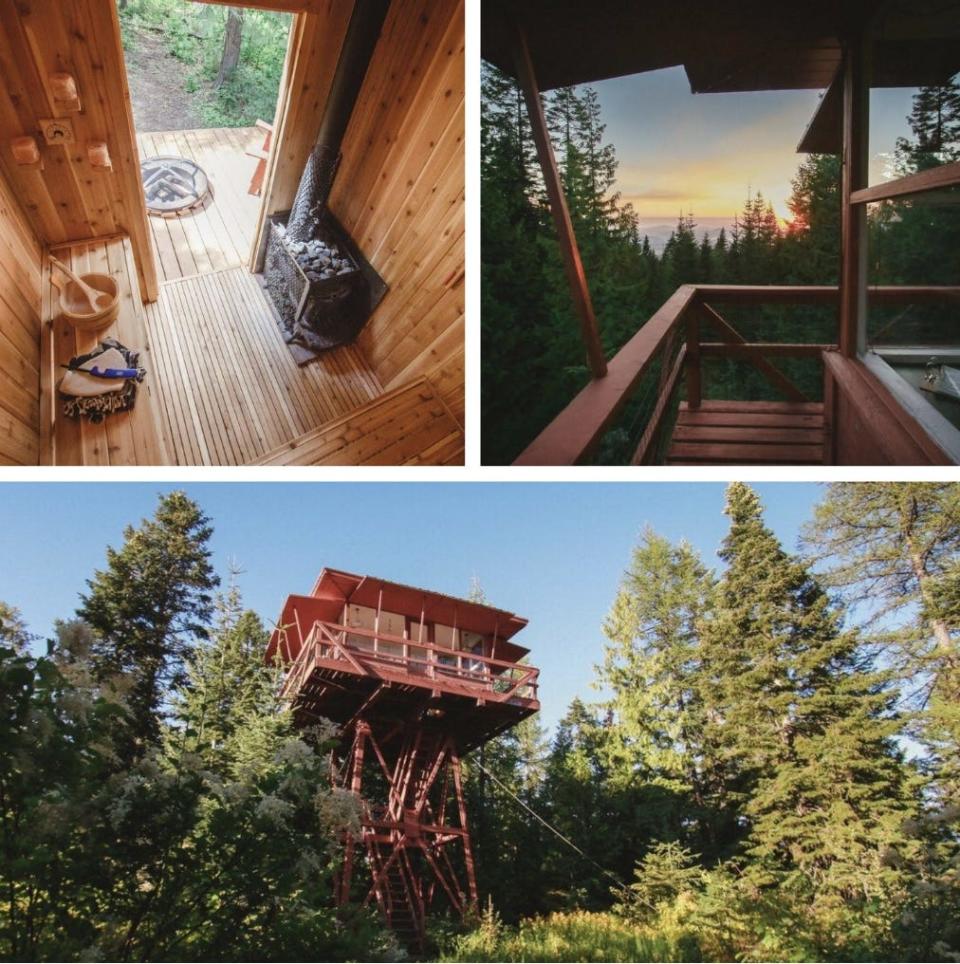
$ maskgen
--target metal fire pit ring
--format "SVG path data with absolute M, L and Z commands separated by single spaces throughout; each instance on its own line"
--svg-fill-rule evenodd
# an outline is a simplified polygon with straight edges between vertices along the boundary
M 210 184 L 206 173 L 192 160 L 180 157 L 162 155 L 145 159 L 141 164 L 141 174 L 148 214 L 158 217 L 177 217 L 204 205 L 210 192 Z

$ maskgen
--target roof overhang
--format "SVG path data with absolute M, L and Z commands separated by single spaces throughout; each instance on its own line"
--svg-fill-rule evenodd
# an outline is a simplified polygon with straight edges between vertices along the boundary
M 500 3 L 487 1 L 483 9 L 481 49 L 482 57 L 513 76 L 513 43 L 517 24 L 524 30 L 540 89 L 544 90 L 683 65 L 694 93 L 828 88 L 836 74 L 842 57 L 842 37 L 855 35 L 866 24 L 871 24 L 877 40 L 875 86 L 915 86 L 940 82 L 960 69 L 956 40 L 960 37 L 960 4 L 951 0 L 732 0 L 675 0 L 668 4 L 644 0 L 515 0 Z

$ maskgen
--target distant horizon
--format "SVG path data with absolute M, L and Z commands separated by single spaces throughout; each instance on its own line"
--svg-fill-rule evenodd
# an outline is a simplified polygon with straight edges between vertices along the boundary
M 606 126 L 604 142 L 614 144 L 619 165 L 613 190 L 621 195 L 621 203 L 630 203 L 644 224 L 659 224 L 678 220 L 680 211 L 692 211 L 695 221 L 732 224 L 747 199 L 759 192 L 771 203 L 781 225 L 792 219 L 786 202 L 792 191 L 791 182 L 805 156 L 795 149 L 816 109 L 822 91 L 798 90 L 692 95 L 682 66 L 587 84 L 596 91 L 601 107 L 601 120 Z M 909 134 L 906 118 L 914 91 L 910 89 L 876 89 L 871 92 L 871 135 L 870 184 L 888 177 L 889 158 L 897 137 Z

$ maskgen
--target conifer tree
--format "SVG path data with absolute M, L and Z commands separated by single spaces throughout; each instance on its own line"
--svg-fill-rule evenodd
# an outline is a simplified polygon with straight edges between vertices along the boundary
M 884 627 L 878 639 L 884 643 L 891 663 L 902 678 L 908 705 L 922 711 L 919 734 L 934 750 L 930 766 L 945 802 L 960 804 L 960 721 L 956 718 L 960 686 L 960 488 L 957 482 L 847 482 L 831 484 L 806 533 L 809 544 L 828 565 L 827 578 L 855 604 L 872 607 L 872 618 Z
M 788 884 L 814 901 L 837 897 L 852 906 L 894 891 L 900 873 L 884 861 L 889 849 L 910 847 L 902 825 L 916 810 L 916 787 L 892 739 L 900 728 L 885 674 L 875 671 L 860 649 L 858 635 L 842 627 L 842 614 L 801 560 L 786 553 L 763 519 L 759 498 L 746 484 L 734 483 L 728 488 L 726 511 L 731 524 L 720 555 L 728 565 L 720 583 L 716 608 L 703 630 L 704 694 L 709 705 L 706 737 L 726 754 L 730 779 L 737 782 L 744 839 L 739 852 L 750 858 L 749 872 L 759 884 Z
M 129 756 L 137 756 L 159 739 L 168 694 L 186 681 L 186 662 L 197 639 L 206 638 L 212 611 L 212 592 L 220 581 L 211 567 L 209 541 L 212 531 L 208 517 L 181 491 L 161 496 L 154 517 L 125 529 L 122 548 L 107 548 L 107 565 L 87 581 L 88 589 L 76 614 L 97 634 L 91 655 L 99 676 L 107 677 L 122 673 L 132 674 L 136 681 L 127 701 L 132 717 Z
M 635 550 L 603 630 L 609 641 L 603 665 L 598 668 L 598 683 L 613 694 L 606 705 L 613 718 L 605 748 L 611 772 L 610 783 L 636 797 L 635 848 L 642 839 L 682 840 L 697 851 L 710 852 L 719 832 L 713 822 L 714 810 L 707 805 L 708 785 L 704 777 L 709 769 L 700 737 L 704 724 L 704 708 L 699 692 L 699 626 L 708 612 L 714 581 L 693 549 L 685 543 L 674 546 L 648 528 Z
M 184 746 L 202 755 L 209 766 L 230 767 L 238 765 L 248 753 L 243 741 L 261 741 L 269 734 L 257 732 L 265 726 L 269 732 L 287 732 L 290 720 L 279 715 L 277 670 L 264 661 L 269 635 L 257 614 L 244 608 L 234 572 L 227 591 L 216 600 L 216 622 L 209 639 L 199 641 L 188 662 L 187 680 L 177 694 L 175 718 L 190 731 Z M 179 738 L 179 730 L 173 730 L 172 737 Z

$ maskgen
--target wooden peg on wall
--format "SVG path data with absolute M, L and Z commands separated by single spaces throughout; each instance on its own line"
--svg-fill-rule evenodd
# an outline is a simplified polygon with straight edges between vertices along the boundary
M 89 141 L 87 147 L 87 155 L 89 162 L 94 169 L 107 171 L 112 170 L 112 161 L 110 157 L 107 143 L 103 141 Z
M 10 146 L 15 161 L 18 165 L 42 167 L 42 159 L 36 139 L 30 136 L 20 136 L 12 139 Z
M 49 81 L 52 94 L 58 108 L 64 111 L 79 111 L 81 108 L 78 91 L 74 77 L 70 73 L 60 72 L 49 75 Z

